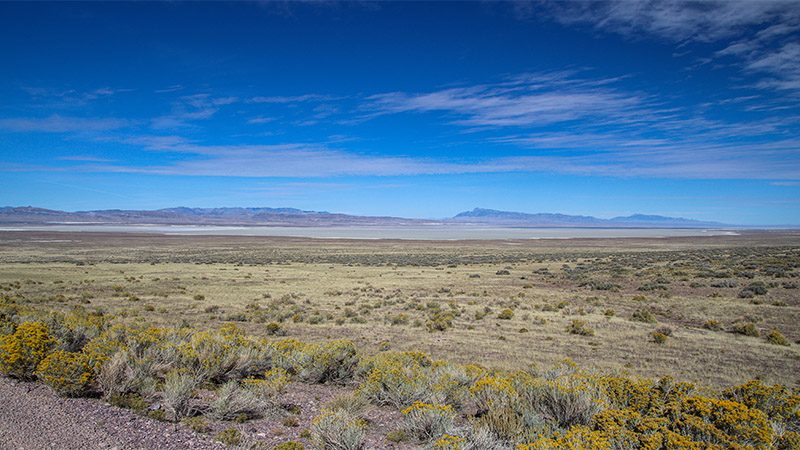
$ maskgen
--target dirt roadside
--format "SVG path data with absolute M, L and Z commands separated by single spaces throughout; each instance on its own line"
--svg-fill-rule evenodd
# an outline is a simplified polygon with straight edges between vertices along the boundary
M 127 410 L 111 406 L 100 401 L 88 399 L 65 399 L 57 396 L 45 386 L 35 383 L 21 383 L 0 376 L 0 450 L 83 449 L 222 449 L 226 447 L 208 437 L 168 423 L 147 419 Z

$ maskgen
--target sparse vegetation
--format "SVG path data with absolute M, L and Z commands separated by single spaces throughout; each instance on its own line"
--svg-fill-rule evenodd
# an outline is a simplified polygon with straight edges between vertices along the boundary
M 333 249 L 282 249 L 283 259 L 271 261 L 259 250 L 237 250 L 224 262 L 218 249 L 192 255 L 204 264 L 179 262 L 185 253 L 145 254 L 147 258 L 177 259 L 169 269 L 146 262 L 110 263 L 99 261 L 75 267 L 11 262 L 0 268 L 0 371 L 7 376 L 46 383 L 62 396 L 102 396 L 108 402 L 160 420 L 179 421 L 187 427 L 233 445 L 245 447 L 296 443 L 323 448 L 372 448 L 377 441 L 439 449 L 559 448 L 565 446 L 640 448 L 653 442 L 682 442 L 684 447 L 794 448 L 798 426 L 794 411 L 798 304 L 790 281 L 800 276 L 797 254 L 791 247 L 729 248 L 700 252 L 640 251 L 627 253 L 555 249 L 552 253 L 492 247 L 493 256 L 454 245 L 457 251 L 444 248 L 354 253 Z M 778 386 L 742 384 L 755 375 L 784 383 Z M 390 418 L 396 429 L 375 429 L 374 415 Z M 764 304 L 739 300 L 739 289 L 750 289 Z M 713 354 L 718 362 L 711 372 L 699 354 Z M 281 431 L 259 439 L 249 427 Z M 552 358 L 569 355 L 580 363 L 557 364 Z M 653 373 L 670 373 L 675 379 L 651 380 Z M 500 266 L 514 276 L 493 276 Z M 620 377 L 615 367 L 624 367 L 630 373 Z M 736 359 L 736 368 L 724 363 Z
M 574 321 L 573 319 L 567 328 L 568 333 L 584 336 L 594 336 L 594 330 L 588 326 L 586 322 L 581 320 L 575 319 Z

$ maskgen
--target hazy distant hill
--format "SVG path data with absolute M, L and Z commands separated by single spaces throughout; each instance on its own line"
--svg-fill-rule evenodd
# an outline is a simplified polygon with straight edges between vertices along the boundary
M 359 216 L 316 211 L 307 211 L 291 208 L 268 208 L 264 207 L 246 208 L 237 207 L 227 208 L 193 208 L 181 207 L 153 210 L 104 210 L 69 212 L 31 207 L 2 207 L 0 211 L 0 224 L 37 225 L 64 223 L 192 225 L 328 226 L 366 225 L 385 226 L 421 225 L 439 223 L 480 225 L 504 227 L 631 227 L 654 228 L 702 228 L 725 227 L 722 223 L 697 221 L 690 219 L 638 214 L 629 216 L 604 219 L 589 216 L 542 213 L 531 214 L 478 208 L 458 214 L 453 218 L 442 220 L 409 219 L 393 217 Z
M 190 208 L 182 207 L 154 210 L 107 210 L 68 212 L 30 207 L 0 207 L 0 224 L 96 223 L 113 224 L 228 225 L 312 226 L 373 225 L 401 225 L 426 222 L 420 220 L 386 217 L 358 216 L 325 212 L 307 211 L 291 208 Z
M 521 227 L 632 227 L 655 228 L 697 228 L 724 227 L 725 224 L 714 222 L 706 222 L 689 219 L 637 214 L 624 217 L 617 217 L 610 219 L 602 219 L 590 216 L 543 213 L 530 214 L 526 213 L 493 210 L 488 209 L 476 208 L 471 211 L 463 212 L 454 216 L 453 221 L 464 223 L 485 224 Z

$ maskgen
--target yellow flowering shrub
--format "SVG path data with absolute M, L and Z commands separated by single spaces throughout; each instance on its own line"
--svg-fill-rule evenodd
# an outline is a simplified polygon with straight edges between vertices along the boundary
M 288 338 L 270 342 L 267 347 L 271 353 L 272 366 L 283 368 L 291 374 L 296 375 L 302 372 L 303 368 L 308 366 L 308 363 L 311 358 L 309 351 L 310 345 L 301 342 L 295 339 Z
M 341 383 L 349 381 L 353 378 L 359 360 L 355 344 L 348 340 L 338 340 L 309 346 L 305 349 L 310 358 L 300 372 L 300 377 L 305 380 L 318 383 L 332 382 Z
M 230 380 L 240 379 L 260 372 L 266 364 L 266 359 L 262 353 L 262 349 L 257 343 L 250 340 L 233 324 L 226 324 L 217 332 L 185 330 L 188 336 L 179 336 L 182 330 L 178 330 L 178 335 L 174 337 L 180 364 L 196 374 L 201 378 L 216 383 L 223 383 Z
M 492 375 L 488 375 L 475 382 L 469 389 L 473 397 L 479 412 L 511 405 L 517 398 L 517 392 L 514 387 L 510 378 L 501 376 Z
M 416 401 L 410 406 L 402 410 L 402 414 L 404 415 L 403 428 L 407 435 L 412 437 L 420 442 L 427 442 L 439 438 L 449 431 L 453 426 L 456 416 L 452 406 L 426 403 L 420 401 Z
M 49 313 L 44 322 L 45 322 L 49 329 L 51 334 L 59 341 L 59 348 L 66 351 L 76 352 L 81 350 L 90 340 L 98 336 L 104 330 L 107 325 L 107 320 L 103 313 L 95 311 L 89 311 L 82 307 L 78 306 L 65 314 L 57 313 Z
M 431 365 L 430 376 L 430 385 L 431 399 L 437 402 L 452 405 L 457 408 L 461 408 L 470 398 L 469 388 L 479 379 L 483 376 L 483 370 L 475 366 L 465 366 L 443 361 L 436 361 Z
M 290 381 L 291 378 L 289 373 L 285 369 L 279 368 L 273 368 L 266 372 L 263 379 L 248 378 L 243 380 L 243 383 L 254 391 L 267 398 L 273 398 L 282 393 Z
M 750 408 L 756 408 L 765 413 L 771 420 L 786 424 L 791 430 L 800 431 L 800 393 L 782 385 L 768 385 L 758 380 L 753 380 L 741 385 L 725 390 L 722 395 L 728 399 L 741 403 Z
M 417 352 L 384 352 L 364 360 L 360 363 L 357 371 L 364 377 L 359 388 L 359 392 L 374 403 L 381 405 L 392 405 L 402 409 L 415 401 L 427 399 L 430 395 L 431 377 L 430 377 L 432 361 L 426 354 Z
M 781 435 L 779 436 L 775 445 L 776 450 L 794 450 L 800 448 L 800 432 L 794 431 L 786 431 Z
M 345 340 L 309 344 L 292 339 L 255 340 L 233 325 L 226 325 L 217 331 L 199 331 L 187 328 L 155 328 L 142 325 L 108 325 L 108 318 L 79 309 L 62 315 L 25 313 L 25 317 L 42 317 L 59 328 L 55 330 L 42 322 L 15 323 L 20 319 L 9 299 L 0 298 L 0 330 L 10 331 L 0 337 L 0 373 L 22 379 L 38 378 L 64 396 L 81 396 L 96 386 L 104 393 L 148 399 L 159 398 L 173 419 L 196 413 L 194 396 L 211 383 L 226 383 L 230 392 L 218 390 L 216 400 L 234 403 L 252 398 L 274 401 L 291 380 L 344 383 L 356 379 L 358 399 L 397 407 L 404 414 L 399 432 L 433 449 L 490 448 L 519 444 L 519 450 L 558 449 L 731 450 L 800 449 L 800 392 L 789 387 L 753 381 L 718 392 L 697 395 L 695 386 L 665 378 L 654 380 L 595 374 L 583 371 L 568 361 L 548 371 L 490 371 L 480 367 L 434 360 L 426 353 L 387 351 L 362 358 L 353 342 Z M 328 406 L 311 426 L 315 445 L 363 449 L 366 423 L 358 417 L 357 408 Z M 97 334 L 77 351 L 67 351 L 70 338 Z
M 544 437 L 530 443 L 518 445 L 516 450 L 612 450 L 611 443 L 606 435 L 584 426 L 575 426 L 562 435 L 549 438 Z
M 645 450 L 656 450 L 662 448 L 665 428 L 668 420 L 664 418 L 643 417 L 636 409 L 607 409 L 593 416 L 594 429 L 607 435 L 615 448 L 635 448 Z
M 678 418 L 670 424 L 670 428 L 697 441 L 714 443 L 718 442 L 730 447 L 764 449 L 769 447 L 773 437 L 773 431 L 765 413 L 756 409 L 751 409 L 742 403 L 699 396 L 692 396 L 684 399 L 681 406 L 681 411 Z
M 0 337 L 0 372 L 6 375 L 20 379 L 29 380 L 34 378 L 36 368 L 55 346 L 57 342 L 49 333 L 47 326 L 39 322 L 24 322 L 18 326 L 13 334 Z
M 448 434 L 444 434 L 432 444 L 432 450 L 462 450 L 462 444 L 467 440 L 462 437 Z
M 58 350 L 49 355 L 39 364 L 35 373 L 37 378 L 52 388 L 60 395 L 70 397 L 78 397 L 86 394 L 91 390 L 91 386 L 95 377 L 94 370 L 94 364 L 90 356 L 81 352 L 69 352 Z
M 131 333 L 131 327 L 121 324 L 113 324 L 98 335 L 84 346 L 83 351 L 91 355 L 96 359 L 104 361 L 109 359 L 119 350 L 125 347 L 128 335 Z
M 669 377 L 664 377 L 656 382 L 646 379 L 638 379 L 615 376 L 605 376 L 598 379 L 599 383 L 603 388 L 606 396 L 611 404 L 618 408 L 635 410 L 645 416 L 658 415 L 662 414 L 666 408 L 674 407 L 684 397 L 691 394 L 696 388 L 691 383 L 675 382 Z

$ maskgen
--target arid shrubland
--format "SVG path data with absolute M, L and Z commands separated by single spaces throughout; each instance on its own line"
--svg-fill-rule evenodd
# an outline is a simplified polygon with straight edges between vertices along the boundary
M 256 383 L 240 383 L 236 381 L 228 381 L 217 390 L 215 397 L 209 405 L 207 415 L 211 418 L 221 420 L 244 420 L 261 417 L 271 410 L 276 409 L 277 405 L 273 397 L 266 391 L 259 389 Z
M 171 419 L 177 421 L 184 417 L 190 416 L 197 412 L 197 408 L 192 402 L 195 389 L 199 386 L 199 382 L 194 375 L 184 371 L 174 370 L 167 373 L 165 376 L 161 393 L 161 399 L 167 413 Z
M 365 448 L 365 440 L 367 423 L 362 419 L 354 416 L 344 409 L 325 409 L 312 421 L 311 432 L 312 440 L 317 447 L 326 450 L 360 450 Z
M 51 318 L 56 334 L 43 322 L 17 322 L 19 315 L 10 316 L 13 331 L 0 336 L 0 373 L 24 380 L 39 379 L 64 396 L 102 395 L 113 403 L 153 412 L 160 418 L 177 421 L 199 415 L 216 420 L 249 420 L 279 411 L 280 397 L 292 382 L 336 384 L 352 393 L 331 401 L 314 420 L 310 429 L 311 440 L 320 448 L 345 450 L 365 448 L 367 423 L 364 419 L 368 404 L 394 408 L 403 414 L 395 430 L 405 440 L 434 449 L 561 449 L 695 448 L 794 449 L 800 441 L 800 394 L 788 387 L 755 381 L 714 394 L 668 378 L 653 380 L 594 373 L 565 362 L 545 371 L 501 371 L 433 359 L 425 353 L 388 351 L 363 356 L 351 341 L 305 343 L 294 339 L 253 339 L 230 324 L 218 330 L 199 331 L 188 328 L 160 328 L 138 325 L 108 324 L 107 318 L 75 311 L 75 317 Z M 81 345 L 78 335 L 88 337 Z
M 428 442 L 439 438 L 445 434 L 450 432 L 454 427 L 456 416 L 452 406 L 448 405 L 429 404 L 417 401 L 407 408 L 402 411 L 404 416 L 403 421 L 402 428 L 404 432 L 418 442 Z

